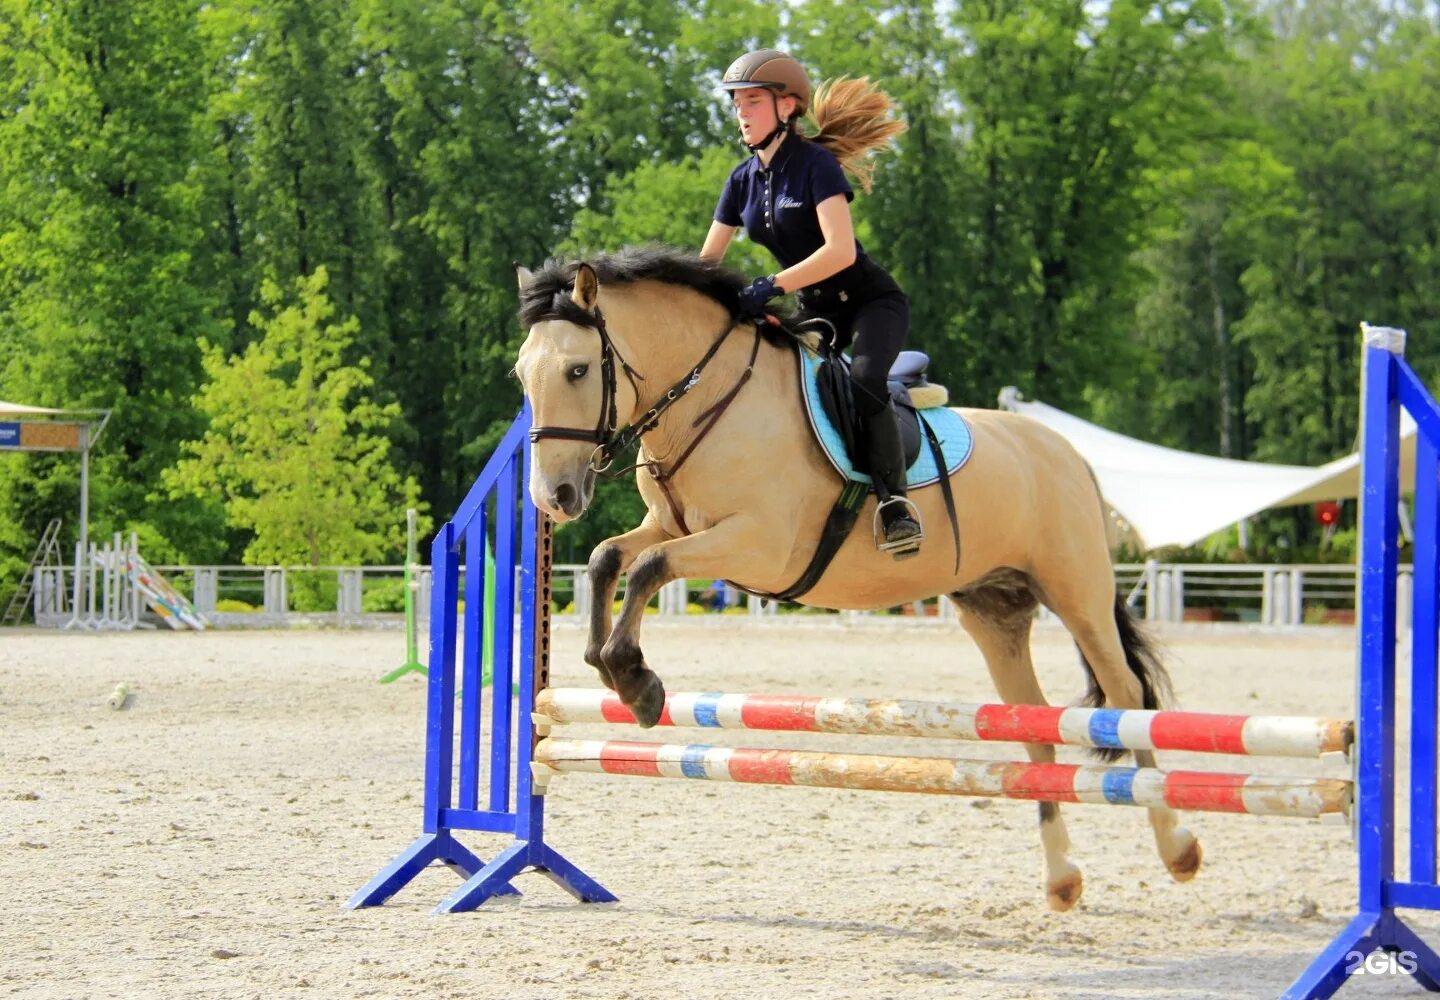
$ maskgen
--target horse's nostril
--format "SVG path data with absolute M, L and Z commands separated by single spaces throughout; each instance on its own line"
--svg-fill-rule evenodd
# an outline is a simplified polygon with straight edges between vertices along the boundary
M 574 486 L 565 482 L 556 488 L 554 500 L 556 506 L 567 513 L 571 512 L 576 500 L 576 492 Z

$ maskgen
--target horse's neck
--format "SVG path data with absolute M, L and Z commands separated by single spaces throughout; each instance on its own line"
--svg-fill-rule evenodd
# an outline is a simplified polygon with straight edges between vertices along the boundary
M 666 392 L 687 377 L 725 329 L 729 318 L 725 309 L 696 292 L 644 282 L 610 291 L 600 302 L 615 347 L 643 380 L 638 382 L 638 399 L 626 423 L 641 421 L 647 409 L 660 403 Z M 716 355 L 695 387 L 674 405 L 675 414 L 698 412 L 723 397 L 735 379 L 725 373 L 742 369 L 750 347 L 750 337 L 740 330 L 731 332 L 729 340 Z M 691 434 L 689 420 L 662 419 L 658 428 L 645 437 L 646 453 L 664 456 Z M 743 339 L 745 352 L 743 358 L 737 348 Z

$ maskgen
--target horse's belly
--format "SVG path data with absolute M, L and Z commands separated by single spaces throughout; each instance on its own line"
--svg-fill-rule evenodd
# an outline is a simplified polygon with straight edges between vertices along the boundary
M 1071 512 L 1044 508 L 1028 485 L 1033 479 L 1023 463 L 1005 441 L 989 441 L 951 480 L 959 538 L 959 553 L 942 491 L 935 485 L 912 491 L 910 497 L 919 510 L 926 535 L 919 554 L 900 561 L 876 549 L 873 528 L 876 505 L 873 497 L 863 506 L 852 532 L 816 586 L 799 600 L 807 606 L 841 609 L 869 609 L 893 607 L 960 590 L 1000 568 L 1030 570 L 1042 520 L 1075 520 Z M 797 578 L 814 549 L 808 549 L 793 570 Z M 1100 529 L 1100 522 L 1087 512 L 1085 528 Z M 1069 532 L 1083 530 L 1075 524 Z M 983 417 L 975 422 L 984 427 Z

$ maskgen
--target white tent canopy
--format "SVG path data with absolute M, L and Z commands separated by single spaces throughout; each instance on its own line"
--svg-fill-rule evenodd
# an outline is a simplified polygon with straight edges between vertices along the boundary
M 1232 460 L 1194 454 L 1151 444 L 1110 431 L 1043 403 L 1023 400 L 1014 388 L 1001 391 L 1000 406 L 1039 421 L 1064 436 L 1091 465 L 1108 505 L 1134 536 L 1142 551 L 1192 544 L 1247 517 L 1270 508 L 1357 497 L 1360 479 L 1360 456 L 1352 453 L 1317 468 Z M 1401 488 L 1414 488 L 1414 423 L 1402 410 Z
M 0 400 L 0 416 L 56 415 L 75 411 L 70 411 L 19 404 Z

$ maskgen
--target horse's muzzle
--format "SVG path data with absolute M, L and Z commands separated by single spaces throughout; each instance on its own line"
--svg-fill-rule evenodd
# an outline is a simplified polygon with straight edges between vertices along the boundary
M 557 521 L 565 522 L 577 519 L 585 513 L 594 497 L 595 473 L 587 467 L 576 474 L 563 477 L 554 482 L 543 476 L 535 476 L 532 498 L 537 505 Z

